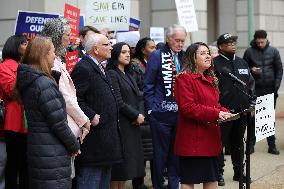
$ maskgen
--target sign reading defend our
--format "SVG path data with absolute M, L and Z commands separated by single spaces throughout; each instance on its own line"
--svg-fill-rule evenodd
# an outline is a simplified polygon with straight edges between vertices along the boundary
M 130 0 L 86 0 L 86 25 L 91 25 L 99 29 L 107 28 L 114 31 L 120 30 L 124 31 L 128 31 L 129 30 L 130 8 Z
M 45 23 L 52 18 L 58 18 L 59 16 L 59 14 L 46 13 L 41 12 L 23 11 L 19 10 L 18 13 L 16 22 L 15 27 L 15 34 L 17 35 L 21 35 L 21 34 L 26 36 L 28 40 L 33 39 L 36 35 L 40 34 L 42 30 Z

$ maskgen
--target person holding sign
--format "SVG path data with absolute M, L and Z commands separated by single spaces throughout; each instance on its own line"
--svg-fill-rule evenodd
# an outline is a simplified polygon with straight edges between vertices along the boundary
M 209 49 L 205 43 L 197 42 L 188 47 L 185 53 L 184 70 L 177 76 L 174 89 L 176 101 L 178 105 L 179 111 L 177 131 L 175 143 L 175 154 L 179 156 L 180 168 L 180 180 L 182 189 L 193 189 L 195 184 L 203 183 L 203 189 L 209 189 L 218 188 L 217 184 L 218 178 L 218 156 L 220 153 L 222 148 L 220 127 L 217 122 L 218 119 L 224 120 L 233 116 L 227 109 L 222 107 L 219 103 L 218 80 L 215 75 L 212 61 Z
M 182 49 L 184 45 L 186 36 L 186 31 L 184 27 L 177 25 L 173 25 L 167 29 L 166 33 L 167 41 L 163 48 L 155 51 L 150 55 L 147 65 L 144 77 L 144 97 L 146 109 L 147 111 L 153 139 L 153 148 L 154 152 L 153 165 L 153 184 L 155 189 L 162 189 L 164 177 L 163 176 L 164 169 L 167 168 L 168 174 L 168 185 L 169 189 L 176 189 L 179 187 L 178 166 L 178 159 L 173 152 L 173 146 L 177 121 L 178 112 L 178 108 L 174 98 L 173 91 L 174 81 L 181 68 L 182 59 L 183 53 Z

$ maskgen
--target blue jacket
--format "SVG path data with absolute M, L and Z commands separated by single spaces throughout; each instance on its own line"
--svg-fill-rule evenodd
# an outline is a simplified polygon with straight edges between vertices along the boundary
M 176 106 L 176 103 L 174 98 L 172 96 L 170 104 L 167 104 L 167 107 L 165 107 L 165 103 L 166 99 L 164 81 L 163 82 L 161 63 L 161 50 L 156 50 L 151 54 L 147 63 L 147 65 L 144 77 L 144 93 L 145 107 L 147 111 L 151 110 L 151 114 L 155 114 L 156 116 L 154 117 L 158 117 L 161 122 L 165 122 L 171 124 L 176 124 L 177 116 L 177 112 L 176 110 L 172 110 L 171 106 Z M 182 58 L 183 52 L 180 52 L 178 56 L 179 60 L 179 62 L 182 66 Z M 162 51 L 170 51 L 170 50 L 167 43 Z

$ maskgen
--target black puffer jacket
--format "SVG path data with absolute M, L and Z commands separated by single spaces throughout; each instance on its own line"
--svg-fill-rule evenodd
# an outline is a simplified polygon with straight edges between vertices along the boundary
M 21 65 L 18 66 L 17 81 L 17 87 L 22 95 L 22 99 L 24 106 L 28 124 L 28 140 L 27 153 L 29 172 L 29 188 L 34 189 L 71 189 L 71 165 L 70 153 L 76 152 L 79 148 L 79 143 L 71 131 L 67 124 L 67 118 L 65 102 L 54 81 L 53 81 L 42 73 L 39 72 L 27 65 Z
M 281 60 L 279 52 L 276 48 L 269 46 L 269 41 L 264 49 L 262 49 L 258 48 L 255 42 L 255 40 L 254 40 L 252 41 L 251 42 L 251 47 L 246 50 L 244 54 L 244 59 L 248 64 L 250 68 L 254 67 L 258 67 L 262 69 L 262 74 L 258 75 L 253 75 L 254 78 L 256 83 L 256 88 L 259 87 L 272 88 L 276 93 L 280 86 L 283 73 L 283 69 Z

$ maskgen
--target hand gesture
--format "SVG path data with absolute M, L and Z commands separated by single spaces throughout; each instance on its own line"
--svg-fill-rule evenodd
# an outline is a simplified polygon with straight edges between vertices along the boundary
M 140 125 L 145 122 L 144 121 L 145 118 L 143 114 L 139 114 L 135 122 L 136 125 Z
M 225 112 L 221 111 L 219 113 L 219 117 L 221 120 L 225 120 L 235 115 L 229 112 Z
M 79 148 L 76 152 L 72 153 L 71 154 L 72 157 L 75 157 L 79 155 L 80 153 L 81 155 L 81 152 Z
M 91 125 L 93 126 L 97 126 L 99 123 L 100 115 L 96 114 L 92 120 L 91 121 Z

